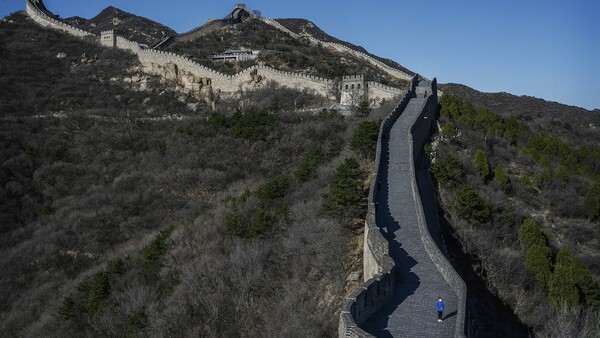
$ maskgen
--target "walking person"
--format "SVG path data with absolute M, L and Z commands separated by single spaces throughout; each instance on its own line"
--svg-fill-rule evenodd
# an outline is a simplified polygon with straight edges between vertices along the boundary
M 443 321 L 442 316 L 443 318 L 443 312 L 445 307 L 445 303 L 443 302 L 442 297 L 438 297 L 438 299 L 436 303 L 436 310 L 438 314 L 438 322 L 442 322 Z

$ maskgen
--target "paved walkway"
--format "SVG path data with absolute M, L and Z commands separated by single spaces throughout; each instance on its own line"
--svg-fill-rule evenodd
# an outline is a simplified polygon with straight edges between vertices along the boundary
M 377 337 L 450 337 L 454 336 L 457 305 L 457 296 L 434 265 L 422 244 L 416 217 L 416 206 L 412 191 L 410 172 L 410 149 L 406 139 L 410 128 L 420 112 L 424 101 L 423 95 L 419 94 L 418 98 L 411 99 L 407 107 L 391 129 L 388 142 L 382 143 L 381 170 L 380 175 L 382 186 L 377 196 L 379 207 L 377 214 L 377 224 L 384 229 L 383 233 L 390 242 L 390 253 L 401 273 L 401 280 L 397 283 L 394 298 L 360 327 Z M 438 296 L 442 297 L 446 305 L 443 323 L 437 322 L 437 314 L 434 306 Z M 437 210 L 426 210 L 425 212 L 437 213 Z

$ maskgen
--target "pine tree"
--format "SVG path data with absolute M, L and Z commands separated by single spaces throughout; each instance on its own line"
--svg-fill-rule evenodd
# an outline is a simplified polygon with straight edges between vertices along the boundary
M 330 188 L 328 193 L 323 196 L 327 199 L 324 205 L 324 212 L 329 215 L 340 218 L 346 216 L 357 216 L 361 209 L 360 206 L 366 202 L 362 185 L 361 177 L 363 173 L 358 163 L 355 158 L 347 158 L 335 171 Z
M 460 216 L 466 219 L 472 224 L 483 224 L 489 220 L 491 213 L 491 207 L 480 195 L 476 189 L 470 186 L 465 186 L 456 190 L 457 210 Z
M 534 221 L 530 219 L 526 219 L 521 226 L 518 235 L 521 245 L 526 252 L 535 245 L 548 246 L 548 240 L 546 235 L 542 228 Z
M 584 198 L 584 204 L 588 210 L 589 215 L 590 219 L 595 219 L 600 217 L 600 182 L 596 182 L 590 185 Z
M 498 164 L 495 169 L 494 176 L 494 184 L 499 188 L 505 191 L 509 191 L 512 189 L 512 185 L 508 176 L 504 170 L 502 165 Z
M 480 149 L 478 149 L 475 155 L 474 163 L 475 169 L 478 175 L 482 181 L 485 181 L 488 176 L 490 172 L 489 169 L 489 165 L 487 157 L 484 151 Z
M 364 100 L 360 102 L 356 109 L 356 115 L 361 117 L 365 117 L 368 116 L 371 110 L 369 104 L 369 102 L 365 100 Z
M 534 245 L 527 251 L 525 261 L 525 265 L 527 269 L 533 273 L 536 279 L 540 285 L 547 287 L 551 274 L 551 269 L 552 265 L 551 258 L 552 253 L 550 247 L 546 246 L 538 245 Z
M 576 272 L 576 258 L 571 253 L 567 246 L 563 246 L 556 256 L 556 264 L 549 282 L 549 300 L 553 303 L 560 305 L 566 304 L 567 306 L 572 307 L 579 305 L 579 290 L 577 286 L 577 281 L 575 276 Z

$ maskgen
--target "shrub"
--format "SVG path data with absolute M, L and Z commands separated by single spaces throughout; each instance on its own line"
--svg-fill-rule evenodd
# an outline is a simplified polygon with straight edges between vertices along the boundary
M 322 148 L 316 147 L 310 150 L 306 153 L 301 161 L 298 165 L 294 173 L 296 178 L 301 181 L 307 181 L 313 177 L 315 171 L 321 163 L 322 164 L 325 158 Z
M 232 123 L 231 134 L 233 137 L 247 139 L 254 141 L 262 140 L 266 140 L 269 132 L 276 121 L 276 118 L 264 111 L 251 109 L 243 113 L 238 111 L 231 117 Z
M 287 175 L 282 175 L 276 177 L 269 181 L 259 188 L 257 194 L 264 202 L 278 198 L 282 198 L 285 194 L 291 182 L 291 177 Z
M 233 210 L 227 214 L 225 221 L 227 232 L 231 236 L 248 239 L 259 238 L 264 237 L 268 231 L 272 229 L 272 228 L 279 219 L 288 219 L 289 210 L 286 205 L 271 208 L 267 204 L 262 204 L 258 206 L 247 210 L 242 210 L 239 206 L 234 205 Z
M 76 286 L 77 292 L 77 298 L 69 297 L 64 299 L 61 307 L 58 313 L 72 317 L 71 313 L 76 307 L 89 315 L 93 314 L 105 305 L 106 300 L 112 291 L 112 286 L 117 275 L 123 274 L 124 263 L 122 259 L 118 259 L 109 262 L 106 268 L 86 278 Z
M 155 239 L 154 239 L 147 245 L 141 250 L 141 256 L 143 260 L 143 273 L 147 276 L 157 273 L 161 266 L 161 259 L 167 251 L 168 247 L 167 244 L 167 240 L 175 228 L 172 226 L 159 232 Z

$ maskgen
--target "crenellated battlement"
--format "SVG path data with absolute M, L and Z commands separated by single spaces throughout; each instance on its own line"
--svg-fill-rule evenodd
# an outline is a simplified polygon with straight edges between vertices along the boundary
M 48 15 L 43 11 L 39 9 L 36 2 L 31 0 L 26 0 L 26 12 L 30 17 L 43 26 L 61 30 L 73 35 L 81 37 L 90 36 L 97 36 L 97 35 L 69 25 L 54 18 Z

